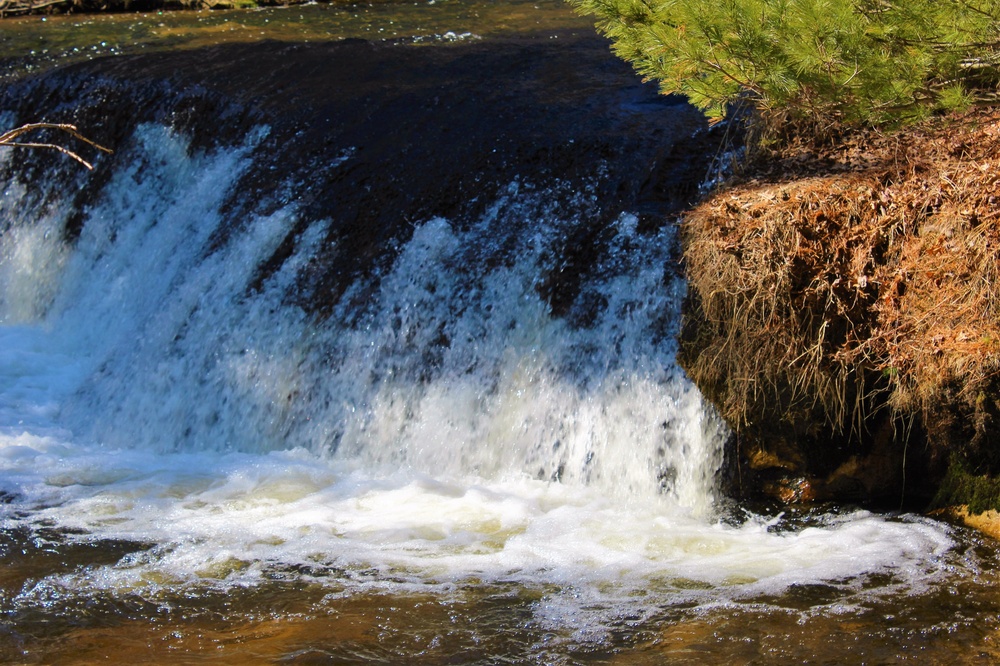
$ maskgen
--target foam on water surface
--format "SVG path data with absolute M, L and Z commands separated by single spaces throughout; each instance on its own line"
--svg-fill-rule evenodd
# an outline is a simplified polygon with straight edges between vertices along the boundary
M 900 585 L 917 589 L 944 575 L 951 537 L 938 523 L 911 517 L 891 520 L 862 511 L 827 517 L 799 531 L 775 531 L 776 522 L 753 518 L 739 525 L 699 518 L 657 502 L 638 504 L 615 501 L 590 488 L 525 479 L 502 481 L 472 477 L 430 476 L 409 471 L 378 475 L 357 465 L 298 450 L 265 454 L 181 453 L 169 454 L 76 447 L 49 437 L 5 437 L 0 457 L 6 491 L 17 495 L 4 509 L 6 525 L 59 526 L 72 539 L 128 540 L 150 545 L 146 551 L 116 564 L 64 575 L 57 584 L 71 590 L 153 594 L 163 585 L 220 588 L 258 584 L 294 572 L 338 590 L 446 588 L 473 580 L 489 584 L 515 580 L 526 586 L 572 586 L 606 602 L 625 602 L 641 591 L 660 604 L 694 600 L 704 603 L 764 594 L 780 594 L 790 586 L 823 583 L 860 588 L 869 573 L 891 573 Z

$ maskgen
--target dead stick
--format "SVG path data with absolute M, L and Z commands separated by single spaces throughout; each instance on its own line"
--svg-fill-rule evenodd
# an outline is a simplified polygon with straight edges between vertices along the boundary
M 93 166 L 76 153 L 62 146 L 56 144 L 41 142 L 25 142 L 15 141 L 18 137 L 29 132 L 42 129 L 52 129 L 62 131 L 103 152 L 110 154 L 111 150 L 91 140 L 79 133 L 76 126 L 67 124 L 41 123 L 30 123 L 6 132 L 0 135 L 0 146 L 27 148 L 42 148 L 56 150 L 72 158 L 91 170 Z

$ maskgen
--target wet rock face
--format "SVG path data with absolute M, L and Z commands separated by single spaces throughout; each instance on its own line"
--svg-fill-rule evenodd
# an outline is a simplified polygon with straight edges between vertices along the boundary
M 223 46 L 186 52 L 103 59 L 71 67 L 8 87 L 0 100 L 0 108 L 15 109 L 24 122 L 42 110 L 49 121 L 73 121 L 100 143 L 116 147 L 142 121 L 164 122 L 193 136 L 192 151 L 237 142 L 255 125 L 267 124 L 271 131 L 254 153 L 251 169 L 227 204 L 230 230 L 252 213 L 266 213 L 295 201 L 303 219 L 331 219 L 327 250 L 307 271 L 300 292 L 304 306 L 322 313 L 355 277 L 392 258 L 389 248 L 408 238 L 414 224 L 441 215 L 454 221 L 473 219 L 513 182 L 546 188 L 560 182 L 561 204 L 580 220 L 575 233 L 564 240 L 566 260 L 558 272 L 541 280 L 539 288 L 557 315 L 571 312 L 588 269 L 602 253 L 603 228 L 624 209 L 637 212 L 646 226 L 656 227 L 689 202 L 707 166 L 704 127 L 700 114 L 679 100 L 660 96 L 613 56 L 602 38 L 569 33 L 450 45 L 420 46 L 351 40 L 322 44 L 265 43 Z M 114 157 L 104 160 L 81 187 L 77 209 L 82 209 L 110 172 Z M 20 168 L 40 179 L 51 166 L 52 155 L 32 156 Z M 278 270 L 294 243 L 295 229 L 264 270 Z M 77 234 L 79 219 L 68 222 L 67 234 Z

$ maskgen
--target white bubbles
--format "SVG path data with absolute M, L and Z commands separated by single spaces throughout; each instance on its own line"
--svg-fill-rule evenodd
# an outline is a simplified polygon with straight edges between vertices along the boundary
M 59 584 L 69 590 L 154 595 L 165 580 L 174 588 L 219 589 L 257 585 L 289 571 L 337 591 L 434 589 L 476 582 L 486 585 L 515 580 L 521 585 L 567 589 L 613 609 L 683 603 L 708 605 L 785 592 L 792 586 L 823 584 L 841 588 L 846 596 L 863 594 L 867 575 L 891 576 L 895 591 L 914 593 L 940 581 L 950 569 L 945 557 L 953 542 L 945 526 L 915 517 L 891 519 L 860 511 L 822 518 L 803 530 L 781 530 L 778 520 L 751 519 L 740 526 L 708 521 L 652 505 L 643 507 L 612 500 L 594 489 L 525 479 L 505 481 L 401 472 L 385 475 L 299 450 L 265 454 L 181 453 L 166 455 L 137 451 L 108 451 L 24 436 L 0 440 L 0 469 L 7 492 L 18 494 L 19 511 L 2 504 L 6 525 L 56 525 L 71 532 L 67 539 L 114 539 L 150 544 L 151 548 L 121 561 L 61 576 Z M 557 594 L 549 604 L 569 602 Z
M 283 576 L 302 577 L 339 591 L 437 588 L 480 582 L 561 589 L 534 608 L 539 624 L 573 622 L 588 604 L 616 611 L 675 603 L 714 604 L 816 582 L 860 591 L 867 576 L 883 572 L 908 590 L 935 580 L 951 543 L 947 528 L 916 518 L 889 519 L 861 512 L 829 517 L 805 529 L 785 530 L 753 517 L 736 526 L 718 519 L 715 476 L 725 430 L 674 361 L 683 282 L 673 271 L 676 240 L 673 226 L 643 231 L 636 216 L 623 214 L 595 233 L 603 240 L 571 277 L 565 254 L 583 242 L 580 213 L 596 206 L 590 194 L 515 182 L 476 220 L 425 219 L 319 315 L 290 298 L 329 243 L 329 220 L 301 220 L 293 202 L 269 215 L 241 220 L 222 243 L 211 241 L 226 222 L 220 209 L 250 161 L 260 134 L 233 148 L 204 153 L 163 127 L 143 126 L 127 151 L 129 159 L 86 212 L 79 240 L 71 244 L 55 232 L 68 212 L 56 204 L 50 217 L 6 206 L 0 252 L 0 486 L 3 527 L 56 530 L 64 540 L 121 540 L 138 546 L 116 562 L 71 570 L 47 582 L 84 595 L 102 591 L 153 596 L 162 588 L 253 586 Z M 294 229 L 299 231 L 284 262 L 259 280 L 260 270 Z M 545 293 L 558 280 L 567 297 L 558 314 Z

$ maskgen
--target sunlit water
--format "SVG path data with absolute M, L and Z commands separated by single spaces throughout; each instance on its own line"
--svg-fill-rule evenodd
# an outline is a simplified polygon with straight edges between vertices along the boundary
M 528 32 L 551 32 L 554 39 L 564 30 L 594 31 L 591 20 L 576 16 L 562 0 L 422 0 L 413 2 L 404 1 L 314 4 L 251 10 L 213 10 L 77 16 L 33 16 L 5 19 L 0 36 L 0 58 L 10 58 L 19 64 L 6 72 L 34 71 L 55 65 L 89 58 L 232 43 L 247 43 L 266 39 L 299 42 L 316 42 L 354 38 L 373 40 L 396 40 L 421 44 L 453 43 Z
M 150 124 L 122 148 L 130 166 L 115 173 L 72 244 L 62 237 L 70 200 L 39 209 L 26 183 L 5 183 L 0 213 L 0 660 L 18 663 L 125 661 L 332 663 L 989 663 L 997 654 L 996 553 L 992 543 L 924 517 L 879 515 L 844 507 L 772 515 L 730 505 L 715 490 L 725 430 L 674 362 L 683 280 L 677 276 L 674 229 L 646 233 L 625 209 L 614 222 L 612 248 L 591 271 L 580 302 L 603 304 L 591 320 L 552 317 L 536 286 L 576 221 L 553 202 L 571 197 L 585 207 L 591 192 L 565 192 L 565 184 L 513 181 L 479 220 L 422 219 L 385 268 L 359 280 L 320 318 L 293 305 L 299 277 L 325 241 L 326 220 L 308 220 L 291 257 L 258 288 L 256 274 L 300 216 L 294 205 L 246 222 L 222 248 L 210 242 L 224 221 L 220 209 L 268 128 L 258 128 L 240 147 L 191 153 L 185 137 Z

